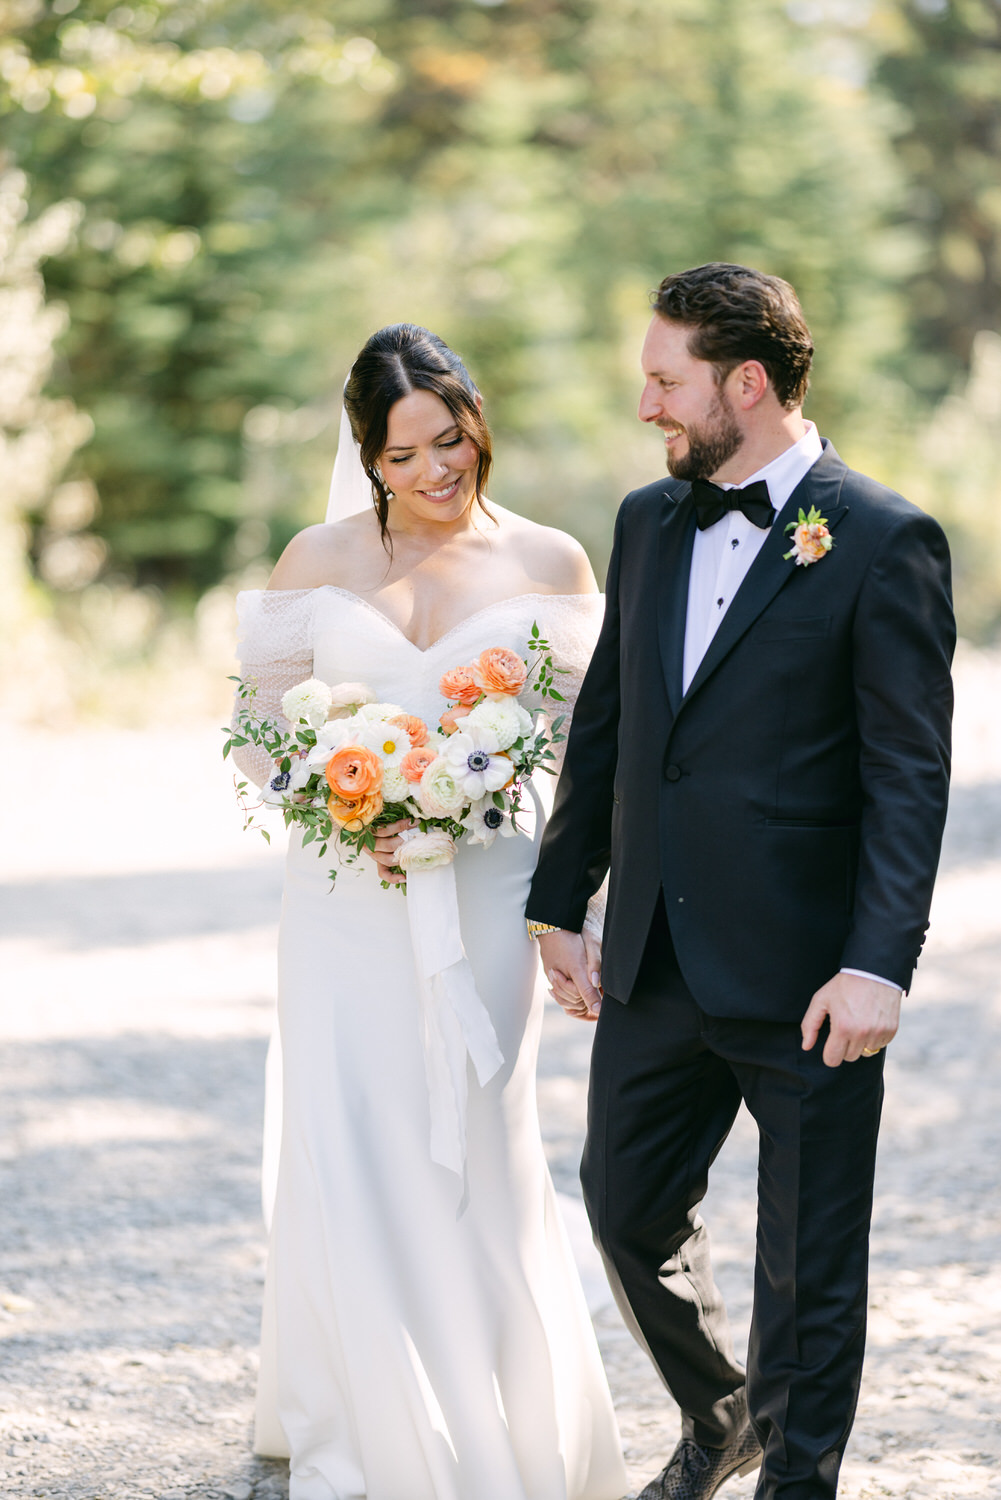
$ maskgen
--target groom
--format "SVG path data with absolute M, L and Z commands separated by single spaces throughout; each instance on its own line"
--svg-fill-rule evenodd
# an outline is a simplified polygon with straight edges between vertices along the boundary
M 924 937 L 946 809 L 954 634 L 947 543 L 937 523 L 883 485 L 849 469 L 802 415 L 813 343 L 790 285 L 742 266 L 714 263 L 664 278 L 642 354 L 645 384 L 638 415 L 663 431 L 670 477 L 629 494 L 617 515 L 603 629 L 575 710 L 562 777 L 526 911 L 557 999 L 570 1013 L 597 1018 L 582 1178 L 589 1213 L 621 1309 L 682 1410 L 682 1441 L 641 1500 L 694 1500 L 761 1464 L 756 1500 L 826 1500 L 833 1496 L 858 1397 L 865 1335 L 868 1237 L 884 1058 Z M 746 1374 L 736 1361 L 699 1211 L 710 1167 L 743 1101 L 759 1126 L 758 1223 L 753 1314 Z M 587 902 L 611 867 L 601 981 L 581 933 Z

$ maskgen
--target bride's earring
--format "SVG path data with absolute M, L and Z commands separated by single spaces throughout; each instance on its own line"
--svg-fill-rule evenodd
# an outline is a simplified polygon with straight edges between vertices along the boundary
M 376 463 L 375 468 L 375 472 L 381 485 L 388 499 L 395 499 L 395 494 L 388 486 L 380 466 Z

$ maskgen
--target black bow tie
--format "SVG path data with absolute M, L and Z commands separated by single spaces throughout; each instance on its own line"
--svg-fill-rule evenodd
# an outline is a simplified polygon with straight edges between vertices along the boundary
M 704 531 L 721 519 L 730 511 L 739 509 L 752 524 L 761 529 L 769 529 L 773 523 L 775 512 L 770 500 L 767 483 L 761 479 L 743 488 L 725 489 L 707 480 L 695 478 L 692 482 L 692 493 L 696 509 L 697 527 Z

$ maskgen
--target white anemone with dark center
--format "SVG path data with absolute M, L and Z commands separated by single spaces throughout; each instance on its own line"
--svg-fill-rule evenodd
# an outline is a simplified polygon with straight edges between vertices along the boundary
M 497 837 L 508 838 L 515 837 L 519 831 L 511 818 L 511 803 L 509 793 L 500 793 L 503 807 L 497 805 L 494 794 L 473 803 L 461 820 L 467 831 L 467 842 L 472 845 L 481 845 L 488 849 Z
M 483 726 L 474 726 L 457 731 L 447 741 L 443 755 L 465 797 L 476 802 L 507 785 L 513 773 L 513 764 L 508 756 L 498 752 L 498 735 Z

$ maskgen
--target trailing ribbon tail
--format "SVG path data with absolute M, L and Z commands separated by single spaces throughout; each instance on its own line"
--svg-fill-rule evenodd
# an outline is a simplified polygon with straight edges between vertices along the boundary
M 406 896 L 412 946 L 422 1007 L 422 1032 L 431 1118 L 431 1159 L 463 1178 L 465 1162 L 468 1093 L 467 1060 L 471 1059 L 480 1085 L 486 1084 L 505 1062 L 490 1017 L 476 989 L 474 978 L 462 943 L 454 868 L 452 864 L 408 872 Z

